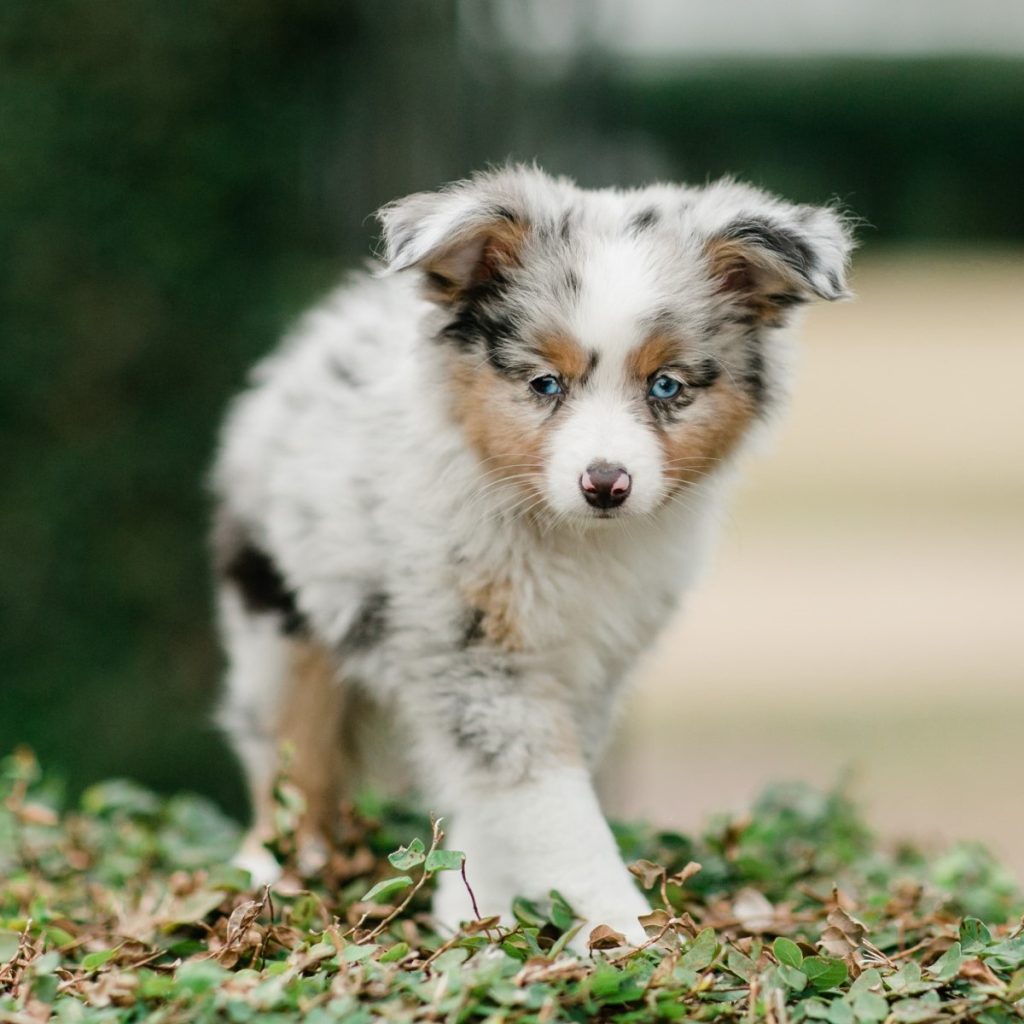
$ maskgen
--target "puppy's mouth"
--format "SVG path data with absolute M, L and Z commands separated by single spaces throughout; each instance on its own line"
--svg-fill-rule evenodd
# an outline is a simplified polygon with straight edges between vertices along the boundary
M 623 507 L 605 509 L 585 507 L 576 511 L 572 517 L 574 521 L 580 524 L 601 523 L 609 523 L 613 521 L 631 518 L 631 510 Z

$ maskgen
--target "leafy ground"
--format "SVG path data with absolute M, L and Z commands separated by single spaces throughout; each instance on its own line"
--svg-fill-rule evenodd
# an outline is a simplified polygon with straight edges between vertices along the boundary
M 93 786 L 74 808 L 63 808 L 59 785 L 42 777 L 31 755 L 19 753 L 0 763 L 0 1024 L 58 1021 L 346 1021 L 636 1021 L 661 1020 L 882 1022 L 981 1021 L 990 1024 L 1024 1020 L 1024 898 L 1007 874 L 980 848 L 964 846 L 930 858 L 908 847 L 883 853 L 844 797 L 793 786 L 769 789 L 746 818 L 718 821 L 700 840 L 635 826 L 618 829 L 619 844 L 652 901 L 648 947 L 628 954 L 614 948 L 615 935 L 598 929 L 591 958 L 581 959 L 563 948 L 575 925 L 570 908 L 555 893 L 545 906 L 520 903 L 514 931 L 478 921 L 455 937 L 436 934 L 427 914 L 433 874 L 463 868 L 461 855 L 444 850 L 442 828 L 401 807 L 383 807 L 365 799 L 347 818 L 344 841 L 314 878 L 298 878 L 290 849 L 298 799 L 285 783 L 279 788 L 280 854 L 295 875 L 290 891 L 252 892 L 246 875 L 228 866 L 238 828 L 203 799 L 184 796 L 163 800 L 127 781 Z

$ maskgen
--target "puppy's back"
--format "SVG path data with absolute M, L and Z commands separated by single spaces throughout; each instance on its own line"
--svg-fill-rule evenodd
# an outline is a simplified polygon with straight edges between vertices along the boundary
M 357 274 L 301 318 L 276 349 L 252 368 L 247 387 L 233 402 L 225 422 L 210 483 L 219 504 L 251 524 L 259 524 L 284 495 L 305 495 L 312 506 L 319 504 L 316 496 L 335 481 L 360 471 L 369 454 L 370 440 L 388 429 L 389 416 L 410 390 L 415 332 L 426 307 L 408 280 Z

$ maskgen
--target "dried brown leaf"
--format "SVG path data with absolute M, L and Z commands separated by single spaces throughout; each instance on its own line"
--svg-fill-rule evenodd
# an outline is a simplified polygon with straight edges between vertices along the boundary
M 640 924 L 644 928 L 648 935 L 656 934 L 668 926 L 671 919 L 670 915 L 663 909 L 655 909 L 649 913 L 638 918 Z
M 702 930 L 702 926 L 696 923 L 690 913 L 685 911 L 678 915 L 676 921 L 673 926 L 673 930 L 678 934 L 687 936 L 694 937 Z
M 588 940 L 588 948 L 592 950 L 613 949 L 627 945 L 626 939 L 624 935 L 607 925 L 601 923 L 590 932 Z
M 629 871 L 640 881 L 643 888 L 648 889 L 653 888 L 666 873 L 666 868 L 645 859 L 639 859 L 628 866 Z
M 473 935 L 493 929 L 499 926 L 501 919 L 499 915 L 494 915 L 469 922 L 463 927 L 462 931 L 466 934 Z
M 851 942 L 841 929 L 834 927 L 828 927 L 822 933 L 819 945 L 822 950 L 832 957 L 844 958 L 857 949 L 857 945 Z
M 842 907 L 838 906 L 829 912 L 827 919 L 829 926 L 837 928 L 847 937 L 849 941 L 857 945 L 861 944 L 868 933 L 866 926 L 860 921 L 854 918 Z
M 265 896 L 263 900 L 248 900 L 235 908 L 228 919 L 225 942 L 227 948 L 233 948 L 249 930 L 254 923 L 265 906 Z
M 99 1008 L 108 1007 L 112 1005 L 124 1007 L 134 1005 L 136 991 L 140 980 L 134 975 L 112 970 L 99 976 L 95 981 L 87 981 L 83 983 L 82 990 L 89 1005 Z
M 961 966 L 957 976 L 966 980 L 999 986 L 1003 984 L 990 968 L 980 959 L 966 960 Z
M 827 915 L 828 925 L 822 933 L 819 945 L 823 951 L 834 957 L 848 959 L 864 944 L 867 934 L 867 928 L 859 921 L 851 916 L 841 906 L 837 905 Z M 838 891 L 833 895 L 838 896 Z
M 670 876 L 667 880 L 671 883 L 681 887 L 692 877 L 702 870 L 702 864 L 691 860 L 684 868 Z

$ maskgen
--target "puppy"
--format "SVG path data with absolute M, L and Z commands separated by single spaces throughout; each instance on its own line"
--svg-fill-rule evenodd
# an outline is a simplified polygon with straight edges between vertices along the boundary
M 622 863 L 590 780 L 608 737 L 629 671 L 696 576 L 737 458 L 786 395 L 791 333 L 804 302 L 843 299 L 851 237 L 833 209 L 789 204 L 728 179 L 702 188 L 662 185 L 635 190 L 586 190 L 530 167 L 510 167 L 397 201 L 381 210 L 383 266 L 346 284 L 308 315 L 278 351 L 259 364 L 229 414 L 214 472 L 219 613 L 229 664 L 221 718 L 248 775 L 255 821 L 239 858 L 263 882 L 277 870 L 262 842 L 273 832 L 271 791 L 281 741 L 291 741 L 293 776 L 306 792 L 308 833 L 328 836 L 345 781 L 368 752 L 405 760 L 428 805 L 447 816 L 450 847 L 462 850 L 481 914 L 507 914 L 514 896 L 540 897 L 557 888 L 590 924 L 606 923 L 640 943 L 646 903 Z M 437 919 L 450 927 L 472 916 L 471 901 L 457 873 L 445 873 L 434 903 Z

